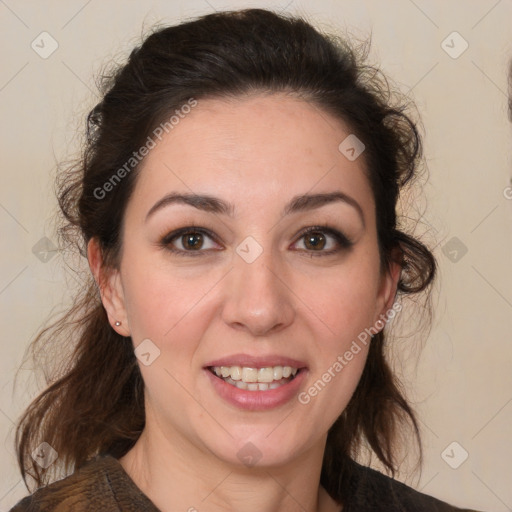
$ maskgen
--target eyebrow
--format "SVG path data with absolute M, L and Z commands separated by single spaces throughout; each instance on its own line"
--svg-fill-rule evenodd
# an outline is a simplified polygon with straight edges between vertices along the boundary
M 146 221 L 156 212 L 161 209 L 173 204 L 183 204 L 191 206 L 199 210 L 234 217 L 234 205 L 226 202 L 214 196 L 206 195 L 174 193 L 170 193 L 159 200 L 151 207 L 146 216 Z M 330 193 L 306 194 L 295 196 L 284 208 L 282 212 L 282 217 L 295 213 L 314 209 L 337 202 L 343 202 L 353 207 L 358 213 L 365 227 L 365 219 L 363 211 L 359 203 L 350 196 L 342 192 L 335 191 Z

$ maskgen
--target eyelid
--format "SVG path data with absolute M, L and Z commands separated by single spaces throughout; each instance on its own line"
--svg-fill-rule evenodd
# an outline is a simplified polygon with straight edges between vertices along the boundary
M 300 231 L 296 236 L 301 237 L 311 232 L 321 232 L 326 233 L 338 240 L 341 244 L 348 245 L 353 245 L 354 242 L 346 235 L 342 231 L 337 228 L 325 224 L 323 225 L 319 225 L 307 227 Z
M 220 245 L 220 244 L 216 237 L 209 229 L 193 225 L 188 225 L 174 230 L 162 237 L 159 244 L 171 252 L 180 254 L 196 256 L 207 251 L 204 250 L 190 251 L 185 251 L 181 249 L 169 248 L 173 240 L 178 239 L 182 236 L 188 233 L 197 233 L 205 235 L 213 240 L 216 244 Z

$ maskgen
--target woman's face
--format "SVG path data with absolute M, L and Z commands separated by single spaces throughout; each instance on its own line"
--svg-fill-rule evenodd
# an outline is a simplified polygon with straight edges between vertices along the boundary
M 111 279 L 117 299 L 106 304 L 111 320 L 123 320 L 119 332 L 131 336 L 138 355 L 146 390 L 147 429 L 161 439 L 168 438 L 184 453 L 199 452 L 236 464 L 283 465 L 312 450 L 322 450 L 328 429 L 345 408 L 359 380 L 367 357 L 369 336 L 364 330 L 372 327 L 393 303 L 398 273 L 380 274 L 373 194 L 364 172 L 364 156 L 354 159 L 351 150 L 343 154 L 338 147 L 350 134 L 341 122 L 307 102 L 280 94 L 231 100 L 201 100 L 146 156 L 124 219 L 122 256 L 117 279 Z M 191 199 L 175 199 L 182 194 Z

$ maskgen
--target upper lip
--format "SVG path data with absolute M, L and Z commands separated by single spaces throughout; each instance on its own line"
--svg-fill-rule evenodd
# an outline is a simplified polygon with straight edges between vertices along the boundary
M 210 361 L 203 367 L 228 366 L 239 366 L 257 368 L 280 366 L 288 366 L 299 369 L 306 367 L 306 364 L 302 361 L 285 356 L 277 355 L 256 356 L 240 353 L 242 354 L 235 354 Z

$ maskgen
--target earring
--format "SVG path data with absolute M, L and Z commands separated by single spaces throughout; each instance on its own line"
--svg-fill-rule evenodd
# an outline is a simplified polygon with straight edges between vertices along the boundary
M 115 326 L 120 326 L 121 324 L 121 322 L 120 321 L 116 321 L 115 324 Z

